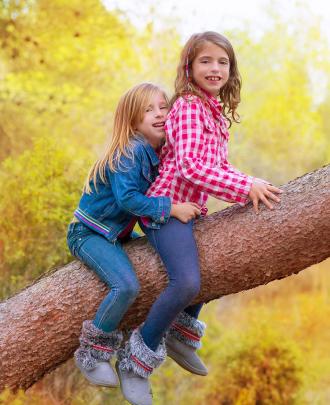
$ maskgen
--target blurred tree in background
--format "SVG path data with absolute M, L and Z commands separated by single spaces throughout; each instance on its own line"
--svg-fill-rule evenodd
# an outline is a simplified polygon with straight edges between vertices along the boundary
M 161 84 L 168 87 L 175 68 L 170 51 L 179 47 L 178 36 L 173 32 L 154 33 L 151 24 L 139 33 L 120 13 L 108 13 L 98 0 L 87 0 L 82 7 L 79 1 L 66 2 L 57 0 L 51 2 L 40 0 L 27 2 L 6 1 L 2 3 L 0 26 L 2 34 L 0 96 L 2 100 L 0 131 L 1 135 L 0 150 L 0 177 L 2 186 L 0 192 L 0 253 L 1 257 L 0 272 L 1 297 L 5 296 L 18 289 L 46 269 L 67 262 L 69 254 L 65 244 L 66 227 L 72 215 L 89 167 L 103 147 L 107 135 L 111 130 L 111 121 L 113 112 L 120 95 L 133 84 L 150 79 L 150 69 L 158 70 L 151 79 L 162 79 Z
M 156 30 L 150 22 L 142 29 L 135 28 L 123 12 L 107 10 L 99 0 L 54 0 L 1 0 L 0 5 L 0 185 L 0 299 L 7 297 L 48 269 L 64 264 L 71 259 L 65 243 L 66 229 L 79 198 L 84 180 L 90 166 L 102 150 L 111 128 L 114 109 L 121 94 L 131 86 L 142 81 L 154 81 L 171 93 L 181 45 L 180 38 L 174 26 L 169 24 L 166 30 Z M 330 357 L 327 345 L 329 338 L 329 302 L 330 280 L 326 272 L 328 262 L 314 271 L 299 275 L 299 283 L 290 279 L 249 293 L 227 298 L 207 306 L 202 315 L 209 325 L 201 354 L 210 368 L 210 375 L 205 379 L 189 375 L 169 361 L 153 377 L 156 405 L 169 404 L 277 405 L 298 404 L 324 405 L 330 403 Z M 242 103 L 239 109 L 243 122 L 231 128 L 230 161 L 243 171 L 279 184 L 327 163 L 330 157 L 330 45 L 321 35 L 317 19 L 311 13 L 308 19 L 297 16 L 290 26 L 274 13 L 272 25 L 258 38 L 254 38 L 251 26 L 225 33 L 234 45 L 243 79 Z M 8 405 L 33 404 L 85 404 L 122 403 L 119 391 L 88 386 L 70 361 L 23 394 L 0 393 L 0 402 Z M 209 203 L 211 211 L 224 205 L 213 200 Z
M 233 33 L 243 80 L 242 103 L 240 110 L 242 114 L 242 124 L 235 128 L 238 140 L 232 152 L 233 156 L 239 154 L 242 165 L 261 177 L 267 178 L 275 183 L 285 183 L 290 179 L 321 166 L 330 160 L 329 120 L 325 113 L 327 96 L 326 87 L 329 83 L 322 83 L 322 79 L 330 73 L 330 52 L 329 45 L 325 45 L 315 20 L 311 16 L 310 20 L 296 26 L 288 26 L 280 21 L 276 22 L 273 30 L 265 33 L 259 41 L 253 41 L 248 33 L 244 32 Z

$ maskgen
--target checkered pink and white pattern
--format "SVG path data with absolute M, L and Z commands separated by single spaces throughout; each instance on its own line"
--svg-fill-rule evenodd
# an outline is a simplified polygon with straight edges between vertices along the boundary
M 252 183 L 253 177 L 244 174 L 228 163 L 228 141 L 229 135 L 226 121 L 221 112 L 221 106 L 214 97 L 207 95 L 207 100 L 203 101 L 197 96 L 181 97 L 176 100 L 167 118 L 165 127 L 166 133 L 166 143 L 161 152 L 160 159 L 159 175 L 149 189 L 147 193 L 148 196 L 170 196 L 173 203 L 190 201 L 199 204 L 203 208 L 203 213 L 207 212 L 205 205 L 209 194 L 219 199 L 230 202 L 236 202 L 242 205 L 246 204 Z

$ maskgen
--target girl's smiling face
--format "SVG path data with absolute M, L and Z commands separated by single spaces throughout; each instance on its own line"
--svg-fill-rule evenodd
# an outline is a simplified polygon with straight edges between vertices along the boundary
M 162 143 L 165 137 L 165 132 L 164 127 L 166 118 L 168 111 L 168 104 L 162 92 L 158 92 L 150 99 L 149 104 L 146 108 L 141 122 L 136 125 L 136 130 L 142 134 L 154 149 L 157 149 Z
M 192 78 L 194 83 L 215 97 L 219 96 L 220 89 L 228 82 L 230 71 L 230 63 L 227 51 L 211 42 L 206 42 L 202 49 L 196 56 L 192 63 Z

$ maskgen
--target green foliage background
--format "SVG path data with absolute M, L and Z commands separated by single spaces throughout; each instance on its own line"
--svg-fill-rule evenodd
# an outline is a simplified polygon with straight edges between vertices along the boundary
M 0 100 L 0 298 L 4 299 L 52 267 L 62 265 L 71 260 L 65 241 L 66 229 L 79 198 L 83 182 L 89 167 L 101 151 L 111 130 L 113 112 L 120 95 L 132 85 L 142 81 L 151 81 L 161 84 L 171 94 L 181 42 L 174 25 L 159 32 L 150 22 L 142 29 L 135 28 L 123 12 L 106 10 L 102 3 L 96 0 L 52 0 L 4 1 L 0 2 Z M 329 340 L 329 279 L 326 275 L 329 261 L 298 277 L 299 283 L 286 280 L 206 306 L 201 318 L 208 319 L 209 326 L 202 353 L 210 368 L 210 376 L 205 379 L 190 376 L 169 363 L 154 376 L 155 404 L 204 404 L 329 404 L 330 359 L 323 339 Z M 270 29 L 256 40 L 248 26 L 238 31 L 226 32 L 236 51 L 243 80 L 241 111 L 242 123 L 231 128 L 230 161 L 244 172 L 281 184 L 327 163 L 330 157 L 330 90 L 328 77 L 330 72 L 330 46 L 319 30 L 318 19 L 311 14 L 308 19 L 293 21 L 289 27 L 275 12 Z M 123 403 L 119 392 L 88 387 L 69 362 L 32 388 L 28 394 L 4 391 L 0 396 L 0 404 L 43 404 L 51 400 L 55 403 L 82 404 Z M 221 209 L 225 204 L 211 199 L 210 210 Z

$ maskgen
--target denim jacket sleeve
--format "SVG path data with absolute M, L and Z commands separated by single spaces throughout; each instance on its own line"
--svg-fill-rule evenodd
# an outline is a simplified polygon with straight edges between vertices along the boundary
M 110 180 L 115 198 L 119 207 L 135 216 L 142 216 L 151 218 L 156 223 L 166 223 L 170 217 L 171 205 L 171 201 L 169 197 L 148 197 L 143 194 L 141 187 L 142 165 L 145 164 L 141 151 L 135 151 L 134 156 L 134 162 L 131 158 L 124 156 L 121 157 L 119 170 L 115 172 L 109 171 Z

